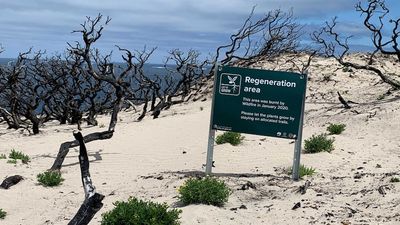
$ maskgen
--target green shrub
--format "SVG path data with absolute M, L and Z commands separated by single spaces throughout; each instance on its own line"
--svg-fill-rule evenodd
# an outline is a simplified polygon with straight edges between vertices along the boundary
M 148 201 L 148 202 L 140 200 L 136 198 L 130 197 L 127 202 L 120 202 L 118 201 L 114 203 L 115 207 L 114 209 L 110 211 L 103 214 L 102 217 L 101 225 L 179 225 L 179 215 L 182 211 L 177 209 L 172 209 L 168 211 L 168 207 L 166 203 L 162 204 L 152 202 Z
M 308 139 L 305 140 L 305 146 L 304 144 L 305 152 L 308 153 L 316 153 L 325 151 L 326 152 L 330 152 L 335 149 L 333 145 L 334 139 L 332 139 L 328 138 L 326 134 L 320 134 L 318 135 L 313 135 Z
M 38 174 L 37 176 L 38 182 L 44 186 L 50 186 L 48 187 L 56 186 L 60 185 L 63 180 L 64 180 L 62 177 L 60 172 L 56 171 L 46 171 L 46 172 Z
M 349 67 L 345 67 L 341 70 L 344 72 L 353 72 L 353 69 Z
M 305 176 L 311 176 L 316 173 L 315 168 L 309 167 L 303 166 L 305 165 L 300 165 L 299 170 L 299 177 L 301 178 Z M 292 167 L 288 169 L 288 174 L 291 175 L 292 173 Z
M 327 127 L 327 131 L 330 133 L 328 134 L 341 134 L 345 129 L 346 125 L 344 124 L 331 124 Z
M 2 209 L 0 207 L 0 219 L 4 219 L 5 218 L 7 213 Z
M 10 155 L 9 153 L 9 158 L 17 160 L 19 159 L 24 163 L 26 164 L 27 163 L 30 161 L 30 157 L 27 155 L 22 153 L 22 152 L 14 150 L 15 149 L 12 149 Z
M 17 164 L 17 160 L 15 159 L 11 159 L 7 161 L 7 163 L 12 164 Z
M 240 133 L 239 133 L 228 131 L 229 132 L 225 132 L 222 134 L 217 136 L 216 139 L 216 143 L 219 144 L 229 143 L 234 146 L 239 145 L 244 138 Z
M 230 194 L 230 190 L 229 189 L 224 182 L 212 177 L 206 177 L 202 179 L 195 178 L 191 178 L 184 183 L 179 189 L 179 198 L 185 205 L 192 204 L 205 204 L 217 206 L 221 206 L 227 201 Z
M 385 97 L 386 96 L 382 94 L 378 96 L 377 99 L 378 100 L 383 100 Z
M 7 158 L 5 154 L 0 154 L 0 159 L 6 159 Z
M 390 180 L 390 182 L 395 183 L 396 182 L 400 182 L 400 179 L 396 177 L 392 177 Z

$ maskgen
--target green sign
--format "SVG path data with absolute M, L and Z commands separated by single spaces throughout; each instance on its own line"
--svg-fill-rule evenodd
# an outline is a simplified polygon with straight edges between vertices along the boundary
M 292 139 L 297 139 L 299 130 L 300 119 L 303 112 L 302 106 L 304 100 L 307 78 L 305 74 L 294 73 L 242 68 L 225 66 L 218 68 L 215 84 L 212 118 L 212 129 L 238 132 L 276 137 Z

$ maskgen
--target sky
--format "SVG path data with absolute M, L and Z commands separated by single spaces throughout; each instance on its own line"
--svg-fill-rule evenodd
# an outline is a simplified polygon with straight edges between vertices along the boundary
M 362 25 L 362 17 L 355 10 L 354 6 L 358 0 L 208 0 L 74 0 L 0 0 L 0 43 L 4 50 L 0 57 L 5 58 L 14 58 L 21 52 L 25 51 L 31 47 L 35 50 L 45 50 L 50 55 L 64 52 L 67 47 L 67 42 L 81 41 L 79 34 L 70 32 L 80 28 L 80 24 L 85 21 L 86 16 L 94 17 L 100 13 L 113 19 L 105 28 L 102 36 L 95 46 L 103 52 L 113 51 L 113 60 L 120 61 L 120 55 L 115 45 L 132 50 L 157 47 L 156 51 L 149 60 L 154 63 L 162 63 L 170 50 L 178 48 L 185 51 L 192 49 L 200 51 L 204 56 L 214 53 L 217 47 L 229 43 L 229 36 L 239 29 L 255 5 L 255 16 L 262 15 L 272 10 L 279 9 L 286 11 L 292 9 L 299 23 L 305 26 L 303 39 L 308 39 L 307 33 L 317 29 L 322 26 L 324 22 L 338 16 L 338 30 L 342 33 L 352 33 L 354 36 L 351 43 L 356 48 L 369 49 L 371 35 Z M 400 0 L 385 0 L 391 11 L 389 18 L 400 18 Z

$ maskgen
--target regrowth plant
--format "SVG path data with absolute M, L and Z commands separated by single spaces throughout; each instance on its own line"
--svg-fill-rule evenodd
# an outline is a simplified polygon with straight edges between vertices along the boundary
M 10 155 L 9 153 L 9 158 L 12 159 L 16 160 L 20 160 L 24 163 L 26 164 L 30 161 L 30 157 L 27 155 L 19 151 L 17 151 L 14 149 L 12 149 Z
M 103 214 L 102 217 L 101 225 L 118 225 L 122 224 L 127 225 L 147 224 L 152 225 L 179 225 L 179 215 L 181 212 L 181 210 L 175 209 L 168 210 L 168 206 L 166 203 L 162 204 L 156 203 L 149 201 L 143 201 L 133 197 L 130 197 L 127 202 L 122 202 L 118 201 L 114 203 L 115 207 L 114 209 L 110 211 Z
M 224 182 L 217 179 L 213 177 L 206 177 L 202 179 L 195 178 L 191 178 L 184 183 L 179 189 L 179 198 L 185 205 L 192 204 L 204 204 L 217 206 L 221 206 L 228 201 L 229 196 L 231 192 L 230 190 Z
M 390 180 L 390 182 L 394 183 L 399 182 L 400 182 L 400 178 L 396 177 L 392 177 Z
M 6 159 L 7 158 L 5 154 L 0 154 L 0 159 Z
M 62 177 L 60 172 L 58 171 L 46 171 L 46 172 L 38 174 L 37 177 L 38 182 L 44 186 L 49 187 L 57 186 L 61 184 L 61 183 L 64 179 Z
M 9 159 L 7 162 L 7 163 L 12 164 L 17 164 L 17 160 L 15 159 Z
M 304 148 L 306 153 L 311 153 L 326 152 L 330 152 L 335 149 L 333 144 L 334 140 L 333 138 L 329 138 L 328 139 L 327 134 L 320 134 L 318 135 L 313 135 L 308 139 L 305 140 Z
M 301 178 L 305 176 L 311 176 L 315 174 L 316 173 L 315 168 L 305 166 L 301 164 L 299 168 L 299 177 Z M 289 175 L 292 174 L 292 167 L 288 169 L 288 173 Z
M 0 207 L 0 219 L 4 219 L 5 218 L 7 213 L 2 209 Z
M 333 134 L 341 134 L 345 129 L 346 125 L 344 124 L 331 124 L 327 127 L 327 131 L 332 135 Z
M 227 131 L 222 134 L 217 136 L 216 139 L 216 143 L 219 144 L 229 143 L 234 146 L 236 146 L 240 144 L 244 138 L 240 133 L 233 132 L 229 131 Z

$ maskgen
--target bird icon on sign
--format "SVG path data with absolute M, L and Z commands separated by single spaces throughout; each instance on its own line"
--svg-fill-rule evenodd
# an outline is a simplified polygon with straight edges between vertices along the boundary
M 236 81 L 238 77 L 236 76 L 234 77 L 228 76 L 229 82 L 229 84 L 235 84 L 235 80 Z

